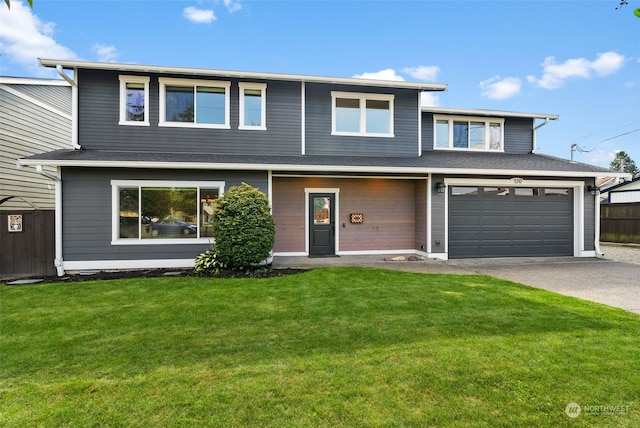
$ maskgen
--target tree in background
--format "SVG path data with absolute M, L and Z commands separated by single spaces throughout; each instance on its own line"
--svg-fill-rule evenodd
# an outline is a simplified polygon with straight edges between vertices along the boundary
M 27 0 L 28 3 L 31 8 L 33 8 L 33 0 Z M 5 3 L 10 10 L 10 0 L 5 0 Z
M 640 176 L 640 171 L 635 163 L 625 151 L 618 151 L 610 164 L 610 169 L 620 172 L 626 172 L 632 175 L 633 179 Z
M 619 6 L 615 8 L 618 9 L 619 9 L 623 6 L 628 4 L 629 3 L 628 0 L 619 0 Z M 636 8 L 633 13 L 636 17 L 640 18 L 640 8 Z

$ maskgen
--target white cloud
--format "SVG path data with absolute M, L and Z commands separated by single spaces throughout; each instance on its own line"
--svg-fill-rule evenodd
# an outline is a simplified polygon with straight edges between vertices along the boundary
M 233 13 L 242 9 L 242 5 L 240 1 L 232 0 L 224 0 L 224 4 L 227 9 L 229 13 Z
M 207 24 L 212 22 L 217 19 L 215 15 L 213 10 L 205 9 L 199 9 L 195 7 L 191 6 L 183 9 L 183 14 L 185 18 L 194 23 L 200 24 L 204 23 Z
M 510 98 L 519 94 L 522 86 L 522 81 L 518 78 L 512 77 L 502 78 L 499 76 L 495 76 L 491 78 L 483 81 L 479 85 L 482 90 L 482 95 L 491 99 L 500 100 Z
M 422 92 L 421 95 L 421 106 L 430 107 L 439 107 L 440 103 L 439 96 L 432 92 Z
M 389 68 L 376 72 L 367 72 L 357 75 L 352 76 L 356 78 L 375 80 L 400 81 L 406 80 L 401 76 L 398 75 L 394 69 Z
M 31 69 L 39 75 L 51 74 L 38 66 L 36 58 L 77 59 L 77 55 L 70 49 L 57 43 L 54 39 L 55 22 L 42 22 L 23 2 L 12 1 L 10 10 L 3 5 L 0 9 L 0 51 L 11 61 Z
M 90 49 L 95 53 L 96 53 L 98 57 L 98 61 L 105 62 L 115 62 L 119 54 L 116 48 L 112 45 L 96 44 Z
M 539 87 L 547 89 L 556 89 L 562 87 L 567 79 L 576 78 L 581 78 L 588 79 L 596 76 L 604 76 L 615 73 L 624 65 L 625 57 L 615 52 L 606 52 L 598 54 L 596 59 L 592 61 L 583 58 L 569 59 L 562 63 L 557 63 L 555 57 L 551 56 L 546 58 L 543 63 L 543 75 L 539 78 L 531 75 L 527 76 L 527 80 L 531 83 Z
M 402 69 L 402 72 L 416 79 L 424 81 L 435 81 L 438 74 L 440 70 L 440 68 L 436 66 L 418 66 L 416 67 L 407 67 Z

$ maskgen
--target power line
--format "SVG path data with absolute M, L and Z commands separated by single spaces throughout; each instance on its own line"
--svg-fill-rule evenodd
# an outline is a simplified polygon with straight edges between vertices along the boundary
M 576 143 L 571 143 L 571 161 L 573 161 L 573 155 L 575 150 L 582 153 L 588 153 L 592 152 L 602 143 L 608 141 L 627 135 L 640 131 L 640 128 L 632 130 L 600 141 L 591 149 L 586 149 L 581 147 Z

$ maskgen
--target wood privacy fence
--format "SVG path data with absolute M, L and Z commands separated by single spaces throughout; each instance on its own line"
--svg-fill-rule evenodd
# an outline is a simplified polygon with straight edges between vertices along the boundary
M 628 243 L 640 244 L 640 203 L 618 203 L 614 204 L 601 204 L 600 231 L 600 240 L 605 242 Z
M 28 276 L 51 276 L 56 275 L 56 270 L 54 265 L 55 253 L 54 210 L 32 210 L 30 211 L 0 211 L 0 277 L 5 278 Z M 20 218 L 15 216 L 21 216 L 21 224 L 16 223 Z M 10 228 L 19 229 L 21 231 L 10 231 Z M 13 226 L 10 220 L 14 221 Z

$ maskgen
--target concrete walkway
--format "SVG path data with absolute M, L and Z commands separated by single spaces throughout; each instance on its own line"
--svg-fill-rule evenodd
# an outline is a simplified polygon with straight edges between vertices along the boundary
M 419 261 L 388 261 L 392 256 L 346 256 L 326 258 L 291 257 L 274 257 L 273 267 L 309 268 L 328 266 L 355 266 L 374 267 L 421 273 L 482 274 L 512 281 L 566 295 L 604 304 L 640 314 L 640 264 L 621 262 L 604 258 L 584 258 L 562 257 L 478 259 L 450 260 L 446 261 L 431 259 Z M 636 249 L 640 256 L 640 248 Z

